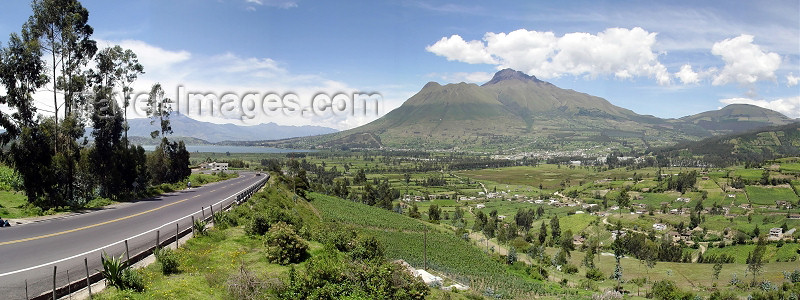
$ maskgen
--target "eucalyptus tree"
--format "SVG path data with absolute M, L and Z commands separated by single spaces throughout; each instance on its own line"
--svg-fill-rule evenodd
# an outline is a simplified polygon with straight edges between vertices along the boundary
M 163 89 L 160 83 L 156 83 L 152 87 L 148 98 L 146 111 L 147 115 L 151 120 L 150 123 L 151 125 L 158 121 L 159 130 L 151 131 L 151 138 L 155 139 L 160 136 L 165 138 L 166 135 L 173 132 L 170 124 L 169 117 L 172 112 L 172 100 L 166 97 Z
M 0 144 L 4 146 L 10 143 L 7 156 L 10 162 L 23 180 L 23 187 L 30 203 L 46 198 L 53 179 L 52 173 L 49 168 L 52 157 L 49 146 L 41 148 L 41 143 L 50 141 L 45 133 L 41 130 L 35 117 L 36 111 L 32 95 L 37 90 L 46 84 L 47 78 L 42 75 L 45 70 L 44 63 L 41 58 L 42 54 L 38 39 L 33 36 L 27 27 L 23 27 L 21 34 L 11 33 L 8 45 L 0 50 L 0 84 L 5 90 L 5 95 L 0 95 L 0 105 L 7 105 L 12 112 L 0 112 L 0 124 L 5 130 L 0 136 Z M 56 203 L 45 203 L 51 205 Z
M 96 42 L 90 38 L 93 33 L 93 29 L 88 23 L 89 11 L 76 0 L 34 0 L 32 4 L 33 14 L 25 25 L 35 38 L 39 40 L 43 51 L 48 53 L 51 65 L 50 74 L 50 82 L 52 83 L 54 124 L 55 131 L 53 147 L 55 153 L 59 152 L 59 142 L 60 135 L 58 94 L 62 93 L 64 100 L 64 117 L 79 118 L 73 114 L 73 109 L 79 107 L 85 99 L 83 95 L 87 82 L 82 69 L 94 55 L 97 50 Z M 82 126 L 82 122 L 69 122 L 76 126 Z M 67 129 L 68 133 L 74 133 L 74 130 Z M 77 138 L 68 134 L 66 138 Z

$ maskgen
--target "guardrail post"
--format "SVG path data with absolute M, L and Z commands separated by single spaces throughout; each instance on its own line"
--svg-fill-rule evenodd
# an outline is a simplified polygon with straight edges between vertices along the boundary
M 125 243 L 126 255 L 127 261 L 126 261 L 129 265 L 130 263 L 130 257 L 129 252 L 128 241 L 126 238 Z
M 89 259 L 85 258 L 84 259 L 86 274 L 86 279 L 87 287 L 90 300 L 92 297 L 91 287 L 90 276 L 88 266 L 88 260 Z
M 160 247 L 160 230 L 157 230 L 156 243 L 155 247 L 156 249 Z
M 213 205 L 214 204 L 210 205 L 211 214 L 212 220 L 213 222 L 214 213 L 213 209 Z
M 69 274 L 69 270 L 67 269 L 66 273 L 67 279 L 68 295 L 70 295 L 70 299 L 72 294 L 71 291 L 71 282 Z
M 195 219 L 193 215 L 191 217 L 191 224 L 192 234 L 194 237 L 195 231 L 194 233 L 195 227 L 194 229 Z
M 204 207 L 201 207 L 202 217 L 204 221 L 205 219 L 205 212 Z
M 179 245 L 179 223 L 176 222 L 176 234 L 175 243 L 176 251 Z
M 28 289 L 27 279 L 25 279 L 25 294 L 26 300 L 29 300 Z
M 58 266 L 54 265 L 53 274 L 52 294 L 52 299 L 54 300 L 58 299 L 56 297 L 56 279 L 57 267 Z

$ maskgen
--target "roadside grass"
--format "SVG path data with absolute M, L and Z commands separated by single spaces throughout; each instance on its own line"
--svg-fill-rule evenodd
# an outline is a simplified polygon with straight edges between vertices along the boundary
M 246 223 L 238 226 L 224 228 L 209 228 L 207 235 L 195 236 L 190 239 L 174 252 L 178 262 L 178 273 L 170 275 L 163 275 L 159 261 L 140 269 L 146 288 L 144 292 L 138 293 L 109 288 L 96 295 L 95 299 L 232 299 L 229 288 L 239 283 L 235 278 L 239 278 L 244 267 L 259 285 L 267 290 L 279 289 L 288 278 L 290 266 L 282 266 L 268 261 L 264 238 L 260 236 L 252 236 L 245 233 Z M 291 200 L 289 191 L 276 188 L 266 188 L 256 194 L 245 204 L 236 208 L 245 211 L 256 209 L 267 201 L 283 206 L 290 207 Z M 293 208 L 310 226 L 315 227 L 313 208 L 305 200 L 301 200 Z M 309 254 L 314 257 L 324 248 L 319 242 L 309 241 Z M 293 265 L 298 269 L 305 267 L 306 261 Z M 275 298 L 270 294 L 261 294 L 265 298 Z M 243 217 L 240 222 L 247 223 Z M 249 209 L 243 205 L 252 205 Z
M 240 267 L 244 266 L 262 282 L 267 282 L 279 286 L 288 275 L 289 267 L 272 264 L 267 261 L 262 238 L 247 236 L 241 226 L 223 230 L 211 229 L 208 235 L 195 237 L 189 240 L 176 251 L 178 259 L 180 272 L 172 275 L 162 275 L 159 263 L 154 263 L 141 269 L 146 288 L 144 292 L 138 293 L 108 288 L 101 293 L 95 295 L 95 299 L 231 299 L 227 289 L 231 283 L 231 279 L 239 273 Z M 323 247 L 318 243 L 310 242 L 312 256 Z
M 6 191 L 0 191 L 0 218 L 6 219 L 21 218 L 31 215 L 30 208 L 26 206 L 27 202 L 27 198 L 24 194 L 20 192 Z

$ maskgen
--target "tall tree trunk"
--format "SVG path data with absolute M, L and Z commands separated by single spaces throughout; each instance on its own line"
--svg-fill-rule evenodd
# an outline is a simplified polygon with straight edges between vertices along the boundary
M 57 86 L 56 65 L 55 44 L 53 40 L 51 52 L 52 56 L 53 62 L 52 60 L 53 68 L 52 70 L 53 74 L 53 89 L 54 111 L 55 128 L 54 141 L 54 154 L 58 154 L 58 134 L 59 130 L 58 125 L 58 114 L 57 91 Z

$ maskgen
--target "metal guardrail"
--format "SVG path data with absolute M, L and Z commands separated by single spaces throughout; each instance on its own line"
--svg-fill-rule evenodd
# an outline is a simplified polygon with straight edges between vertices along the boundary
M 52 280 L 30 282 L 36 286 L 52 286 L 46 293 L 29 296 L 29 283 L 26 279 L 23 287 L 19 286 L 19 292 L 15 293 L 7 290 L 3 292 L 3 299 L 32 299 L 36 300 L 55 299 L 69 295 L 88 286 L 91 296 L 91 285 L 103 279 L 101 272 L 90 272 L 88 255 L 100 251 L 109 255 L 124 255 L 126 265 L 131 265 L 144 259 L 153 253 L 154 249 L 175 243 L 177 248 L 180 239 L 193 232 L 193 224 L 180 228 L 180 222 L 189 219 L 194 220 L 194 215 L 200 215 L 202 220 L 212 222 L 215 211 L 214 206 L 218 207 L 217 211 L 225 211 L 236 205 L 240 204 L 248 199 L 266 184 L 270 177 L 267 173 L 260 180 L 244 189 L 209 206 L 210 213 L 206 215 L 205 211 L 206 207 L 180 218 L 173 220 L 155 228 L 122 240 L 104 246 L 62 259 L 11 272 L 0 274 L 0 278 L 28 271 L 53 266 Z M 72 268 L 67 267 L 66 271 L 58 272 L 58 265 L 69 261 L 73 262 Z M 136 249 L 129 248 L 128 240 L 136 240 L 140 243 Z M 74 262 L 82 257 L 84 261 L 83 265 L 78 268 L 74 267 Z M 149 242 L 142 243 L 141 239 L 148 235 L 152 236 Z M 117 251 L 106 252 L 107 249 L 116 249 Z M 103 257 L 97 257 L 98 262 Z

